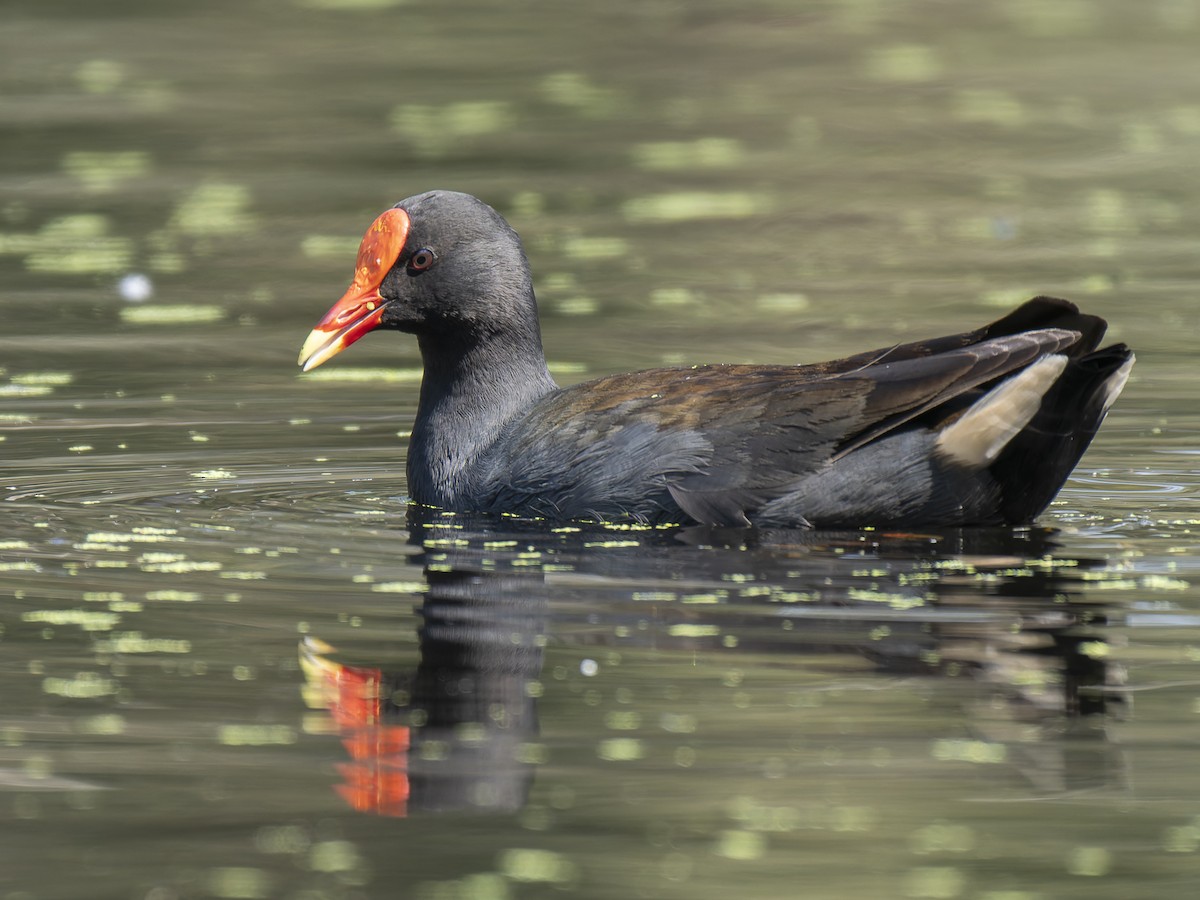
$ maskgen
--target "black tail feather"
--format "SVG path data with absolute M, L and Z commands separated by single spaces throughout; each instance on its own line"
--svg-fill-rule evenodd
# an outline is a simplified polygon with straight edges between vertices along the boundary
M 1046 328 L 1059 328 L 1076 331 L 1081 334 L 1081 340 L 1067 353 L 1071 356 L 1082 356 L 1096 350 L 1107 329 L 1107 322 L 1101 317 L 1080 312 L 1076 305 L 1063 299 L 1046 296 L 1038 296 L 1026 302 L 1012 312 L 981 330 L 981 338 L 991 338 Z
M 1011 522 L 1030 522 L 1048 506 L 1080 459 L 1098 430 L 1119 387 L 1112 379 L 1123 378 L 1122 368 L 1133 359 L 1133 354 L 1125 344 L 1117 344 L 1071 360 L 1062 375 L 1043 399 L 1040 409 L 1028 426 L 1010 442 L 990 469 L 1002 492 L 1001 509 L 1004 520 Z

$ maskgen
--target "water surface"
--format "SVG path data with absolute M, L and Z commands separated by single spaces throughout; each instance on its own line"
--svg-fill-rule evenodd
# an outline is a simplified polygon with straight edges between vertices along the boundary
M 1200 878 L 1199 426 L 1194 381 L 1200 134 L 1197 3 L 792 3 L 442 4 L 312 2 L 9 4 L 0 33 L 0 271 L 5 324 L 0 339 L 0 896 L 7 898 L 292 898 L 763 897 L 1066 898 L 1193 897 Z M 1065 491 L 1034 530 L 902 534 L 639 530 L 409 514 L 402 462 L 418 384 L 414 342 L 378 334 L 308 377 L 293 366 L 302 337 L 346 285 L 361 230 L 388 204 L 434 186 L 467 190 L 495 204 L 524 235 L 535 272 L 552 369 L 563 383 L 630 368 L 721 361 L 803 362 L 980 324 L 1036 292 L 1070 296 L 1106 318 L 1140 358 L 1125 394 Z

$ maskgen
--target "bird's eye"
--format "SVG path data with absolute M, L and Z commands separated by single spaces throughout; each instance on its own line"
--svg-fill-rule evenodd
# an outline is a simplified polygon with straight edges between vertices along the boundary
M 414 273 L 423 271 L 429 268 L 435 262 L 436 258 L 434 251 L 428 248 L 421 248 L 414 252 L 409 259 L 407 264 L 407 268 L 410 273 Z

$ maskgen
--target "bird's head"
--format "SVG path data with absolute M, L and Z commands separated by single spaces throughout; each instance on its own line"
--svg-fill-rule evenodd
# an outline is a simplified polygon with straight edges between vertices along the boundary
M 449 342 L 466 343 L 512 332 L 517 340 L 538 334 L 536 309 L 527 261 L 517 234 L 494 209 L 471 195 L 446 191 L 433 191 L 407 198 L 378 216 L 362 238 L 351 285 L 314 328 L 303 345 L 298 361 L 305 371 L 317 367 L 375 328 L 389 328 L 413 333 L 435 345 Z

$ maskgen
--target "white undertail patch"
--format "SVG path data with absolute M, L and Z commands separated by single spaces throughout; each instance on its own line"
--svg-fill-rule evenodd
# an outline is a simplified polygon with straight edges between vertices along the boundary
M 1065 355 L 1055 354 L 1046 356 L 999 384 L 973 405 L 958 419 L 939 434 L 936 443 L 938 451 L 958 463 L 973 468 L 984 468 L 994 461 L 1012 439 L 1026 427 L 1039 410 L 1043 397 L 1063 372 L 1068 361 Z
M 1106 414 L 1121 393 L 1127 381 L 1136 358 L 1131 353 L 1129 359 L 1125 362 L 1105 381 L 1104 388 L 1103 413 Z

